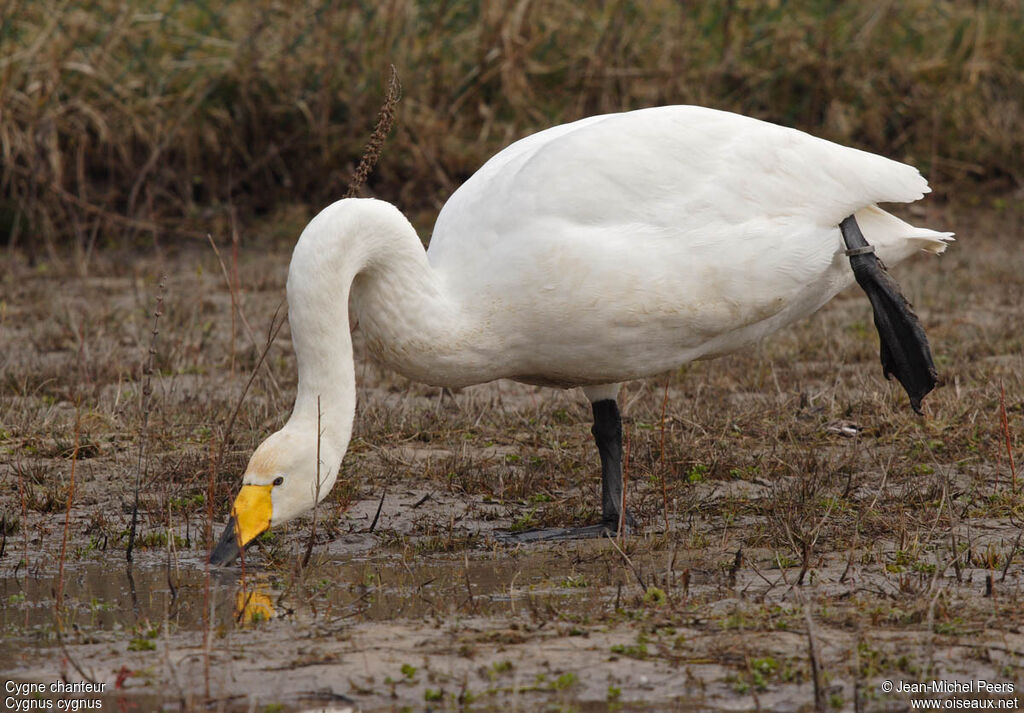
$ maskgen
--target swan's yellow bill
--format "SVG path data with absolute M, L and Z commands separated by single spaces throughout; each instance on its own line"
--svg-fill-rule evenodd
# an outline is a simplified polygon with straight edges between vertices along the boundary
M 238 545 L 243 548 L 254 538 L 269 528 L 272 514 L 271 485 L 244 485 L 235 500 L 232 510 L 232 514 L 235 519 L 235 526 Z

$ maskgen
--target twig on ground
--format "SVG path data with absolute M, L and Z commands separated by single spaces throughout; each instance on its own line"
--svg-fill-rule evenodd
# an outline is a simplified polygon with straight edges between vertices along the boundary
M 468 551 L 464 553 L 464 579 L 472 612 L 473 614 L 477 614 L 477 607 L 473 593 L 468 571 L 469 570 Z
M 374 517 L 367 531 L 367 532 L 372 534 L 378 522 L 381 513 L 385 498 L 387 490 L 386 486 L 382 492 L 382 494 Z
M 210 672 L 209 668 L 210 650 L 210 634 L 212 627 L 212 622 L 209 617 L 210 603 L 212 595 L 211 586 L 211 565 L 209 556 L 205 558 L 204 594 L 202 612 L 203 652 L 204 690 L 206 699 L 210 699 Z M 207 516 L 205 532 L 205 546 L 208 551 L 212 543 L 213 521 L 213 503 L 215 491 L 215 479 L 217 460 L 213 446 L 214 441 L 211 439 L 209 443 L 209 471 L 206 501 Z
M 627 554 L 621 549 L 615 538 L 608 538 L 609 540 L 622 557 L 633 574 L 642 590 L 646 593 L 648 588 L 639 571 Z

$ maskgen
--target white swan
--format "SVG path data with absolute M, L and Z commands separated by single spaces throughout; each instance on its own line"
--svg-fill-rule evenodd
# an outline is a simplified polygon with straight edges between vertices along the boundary
M 229 524 L 211 560 L 224 564 L 261 531 L 310 510 L 333 486 L 352 431 L 356 397 L 349 313 L 355 316 L 373 355 L 412 380 L 458 388 L 500 378 L 564 388 L 581 386 L 594 406 L 594 433 L 602 459 L 604 526 L 579 535 L 614 529 L 619 519 L 621 429 L 615 400 L 620 383 L 737 350 L 818 309 L 854 279 L 839 223 L 851 215 L 884 263 L 895 264 L 918 250 L 941 253 L 951 234 L 916 228 L 879 209 L 875 203 L 917 201 L 930 188 L 915 168 L 755 119 L 700 107 L 675 106 L 593 117 L 548 129 L 516 142 L 493 157 L 455 193 L 442 209 L 426 253 L 410 223 L 391 204 L 371 199 L 346 199 L 328 206 L 307 225 L 294 249 L 287 282 L 290 324 L 300 374 L 295 405 L 288 423 L 259 446 L 251 458 Z M 934 382 L 930 361 L 905 368 L 914 407 Z M 899 292 L 863 283 L 883 321 L 900 312 Z M 888 339 L 881 325 L 883 355 L 924 339 L 897 325 Z M 891 352 L 886 369 L 908 384 Z M 858 258 L 877 272 L 873 255 Z

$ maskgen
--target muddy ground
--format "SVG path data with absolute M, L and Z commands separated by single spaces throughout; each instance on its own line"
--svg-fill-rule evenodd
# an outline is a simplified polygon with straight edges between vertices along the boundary
M 297 376 L 287 325 L 256 369 L 283 293 L 292 233 L 275 228 L 243 236 L 236 254 L 222 244 L 224 265 L 202 244 L 29 262 L 21 254 L 5 254 L 0 307 L 0 530 L 0 678 L 21 682 L 103 681 L 105 709 L 446 711 L 452 710 L 587 711 L 815 710 L 893 710 L 907 709 L 908 695 L 884 692 L 883 682 L 988 681 L 1005 689 L 955 694 L 961 699 L 1017 701 L 1024 654 L 1021 533 L 1024 408 L 1024 262 L 1019 201 L 1003 200 L 970 207 L 928 206 L 910 217 L 930 227 L 957 231 L 958 240 L 942 259 L 920 256 L 894 269 L 927 329 L 945 385 L 927 398 L 924 418 L 914 416 L 900 387 L 882 379 L 869 304 L 855 286 L 814 316 L 747 352 L 628 385 L 621 396 L 628 442 L 628 497 L 641 527 L 623 540 L 509 547 L 496 541 L 495 530 L 590 523 L 599 508 L 599 468 L 582 395 L 497 381 L 452 394 L 407 381 L 368 360 L 357 342 L 360 411 L 340 481 L 317 515 L 265 536 L 247 552 L 245 567 L 209 572 L 204 563 L 210 535 L 217 536 L 250 451 L 286 419 Z M 141 483 L 134 563 L 125 560 L 137 475 Z M 255 367 L 255 376 L 228 434 L 226 428 Z M 163 295 L 155 340 L 153 311 Z

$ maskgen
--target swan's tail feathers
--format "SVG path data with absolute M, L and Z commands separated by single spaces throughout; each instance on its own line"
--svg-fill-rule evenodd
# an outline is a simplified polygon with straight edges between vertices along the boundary
M 888 380 L 895 376 L 905 389 L 915 412 L 921 414 L 921 401 L 939 382 L 927 338 L 918 318 L 896 282 L 887 272 L 862 234 L 854 216 L 849 216 L 840 225 L 855 278 L 872 303 L 875 324 L 880 338 L 880 355 L 884 374 Z M 936 240 L 944 248 L 945 242 Z
M 870 205 L 857 210 L 855 214 L 856 222 L 863 234 L 869 237 L 873 245 L 885 254 L 891 254 L 895 246 L 900 245 L 893 257 L 897 260 L 902 259 L 899 254 L 905 257 L 918 249 L 933 254 L 940 254 L 944 252 L 949 242 L 954 240 L 954 234 L 950 232 L 942 232 L 914 226 L 887 212 L 875 205 Z
M 937 255 L 942 254 L 946 249 L 949 242 L 955 242 L 954 233 L 950 232 L 940 232 L 924 229 L 917 229 L 916 233 L 911 235 L 907 238 L 917 249 Z

